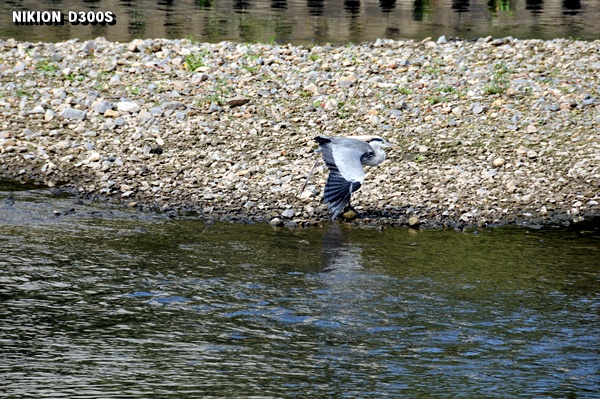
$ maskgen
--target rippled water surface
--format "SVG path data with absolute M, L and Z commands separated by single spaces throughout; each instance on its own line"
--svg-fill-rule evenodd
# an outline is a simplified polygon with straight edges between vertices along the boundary
M 176 0 L 139 0 L 135 1 L 113 0 L 63 0 L 59 1 L 39 0 L 0 2 L 0 39 L 13 38 L 30 41 L 59 41 L 77 38 L 85 40 L 103 36 L 112 41 L 126 42 L 136 38 L 165 38 L 172 39 L 192 37 L 199 41 L 216 42 L 227 40 L 250 42 L 254 41 L 302 44 L 322 43 L 345 44 L 351 42 L 373 41 L 379 38 L 422 40 L 427 37 L 436 38 L 443 35 L 469 39 L 485 36 L 550 39 L 558 37 L 591 40 L 600 39 L 600 2 L 596 0 Z M 12 11 L 48 11 L 57 10 L 66 14 L 70 12 L 113 12 L 118 22 L 114 25 L 79 25 L 21 26 L 13 24 Z
M 355 230 L 336 224 L 305 230 L 274 229 L 265 225 L 208 224 L 199 220 L 174 221 L 155 215 L 142 215 L 107 204 L 87 204 L 68 197 L 33 191 L 0 192 L 0 397 L 134 398 L 161 397 L 391 397 L 481 397 L 592 398 L 600 391 L 599 271 L 600 241 L 598 231 L 499 229 L 467 233 L 397 229 L 378 231 Z

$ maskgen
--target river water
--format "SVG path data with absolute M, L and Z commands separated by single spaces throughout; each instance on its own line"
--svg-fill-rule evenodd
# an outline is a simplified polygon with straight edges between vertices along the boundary
M 277 229 L 264 224 L 246 225 L 170 219 L 159 214 L 142 214 L 111 203 L 82 201 L 57 191 L 0 182 L 0 397 L 63 398 L 292 398 L 319 397 L 352 398 L 599 398 L 600 383 L 600 232 L 597 225 L 566 229 L 497 228 L 463 232 L 407 229 L 359 230 L 335 223 L 308 229 Z M 349 43 L 385 37 L 396 39 L 453 36 L 468 38 L 487 36 L 600 38 L 600 2 L 592 0 L 393 1 L 248 0 L 128 1 L 29 1 L 0 2 L 0 39 L 57 41 L 101 37 L 125 42 L 137 37 L 193 38 L 202 41 L 271 41 L 297 43 Z M 113 26 L 15 26 L 10 20 L 11 10 L 113 10 L 119 22 Z
M 484 229 L 465 232 L 405 229 L 358 230 L 336 223 L 309 229 L 278 229 L 265 224 L 245 225 L 207 222 L 203 220 L 172 220 L 156 214 L 142 214 L 108 203 L 90 203 L 56 192 L 40 189 L 13 191 L 15 187 L 2 183 L 0 191 L 0 397 L 72 398 L 325 397 L 372 398 L 390 397 L 497 398 L 597 398 L 600 391 L 600 234 L 597 229 L 513 228 Z
M 485 36 L 549 39 L 558 37 L 591 40 L 600 39 L 600 1 L 596 0 L 177 0 L 139 0 L 135 1 L 113 0 L 64 0 L 58 1 L 38 0 L 14 1 L 0 2 L 0 39 L 12 38 L 30 41 L 61 41 L 76 38 L 87 40 L 102 36 L 112 41 L 126 42 L 136 38 L 160 38 L 177 39 L 189 37 L 199 41 L 216 42 L 227 40 L 247 42 L 269 42 L 301 44 L 325 43 L 342 44 L 373 41 L 379 38 L 422 40 L 427 37 L 437 38 L 442 35 L 471 39 Z M 63 25 L 21 26 L 13 24 L 13 11 L 48 11 L 58 10 L 67 15 L 71 12 L 112 12 L 116 19 L 116 25 L 73 25 L 67 22 Z

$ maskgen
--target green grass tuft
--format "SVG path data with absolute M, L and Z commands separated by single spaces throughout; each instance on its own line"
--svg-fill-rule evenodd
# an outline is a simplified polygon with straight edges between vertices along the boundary
M 184 60 L 186 67 L 189 71 L 194 71 L 198 68 L 204 66 L 206 66 L 206 62 L 205 64 L 204 59 L 208 54 L 208 52 L 204 51 L 201 52 L 197 54 L 191 54 L 184 56 Z
M 58 65 L 55 64 L 49 61 L 44 59 L 45 60 L 40 60 L 37 64 L 36 69 L 43 71 L 52 73 L 58 71 L 59 69 Z
M 507 76 L 509 71 L 505 63 L 499 63 L 494 66 L 494 74 L 492 77 L 491 82 L 484 87 L 484 92 L 488 94 L 500 94 L 505 92 L 508 88 L 510 83 Z

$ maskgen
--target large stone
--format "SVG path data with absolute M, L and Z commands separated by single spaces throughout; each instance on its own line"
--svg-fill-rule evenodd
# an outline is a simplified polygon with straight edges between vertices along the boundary
M 226 104 L 231 107 L 240 106 L 246 104 L 251 100 L 243 96 L 237 96 L 232 98 L 231 98 L 226 101 Z

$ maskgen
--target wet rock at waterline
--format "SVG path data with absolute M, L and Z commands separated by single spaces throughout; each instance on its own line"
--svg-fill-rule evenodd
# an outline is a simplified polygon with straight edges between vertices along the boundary
M 299 191 L 315 160 L 319 159 L 313 137 L 325 132 L 330 135 L 377 134 L 397 144 L 384 164 L 368 169 L 364 185 L 353 197 L 357 225 L 385 224 L 431 226 L 461 226 L 512 223 L 570 223 L 598 214 L 600 195 L 600 103 L 598 99 L 600 68 L 599 43 L 559 39 L 550 41 L 485 38 L 472 42 L 439 39 L 421 42 L 384 40 L 345 47 L 220 43 L 193 43 L 187 40 L 138 40 L 120 45 L 100 38 L 89 42 L 37 43 L 0 41 L 0 108 L 0 174 L 11 179 L 64 185 L 81 195 L 102 196 L 176 214 L 195 213 L 215 220 L 268 221 L 275 225 L 308 225 L 325 222 L 330 216 L 321 198 L 328 170 L 319 165 L 304 194 Z

